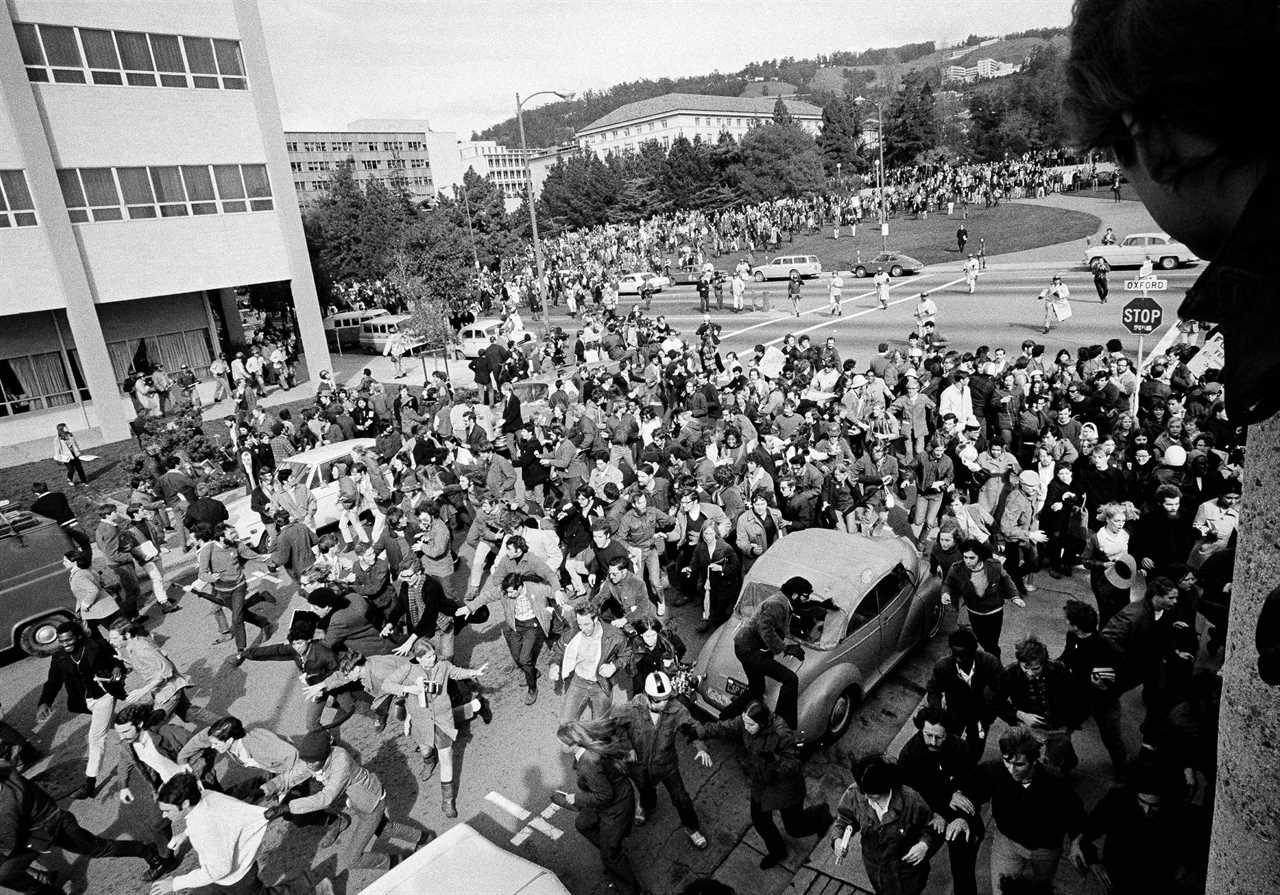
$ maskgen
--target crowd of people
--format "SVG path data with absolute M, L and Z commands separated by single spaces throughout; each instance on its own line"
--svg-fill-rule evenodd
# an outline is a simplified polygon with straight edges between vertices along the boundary
M 484 667 L 453 664 L 457 639 L 501 608 L 501 628 L 526 702 L 560 699 L 559 741 L 579 759 L 578 789 L 562 796 L 622 891 L 641 891 L 625 847 L 626 834 L 655 811 L 658 784 L 669 792 L 692 848 L 707 847 L 693 800 L 681 779 L 676 746 L 686 740 L 700 763 L 713 761 L 706 740 L 739 742 L 748 758 L 753 821 L 769 849 L 763 867 L 787 852 L 772 816 L 796 836 L 822 833 L 834 822 L 826 806 L 804 806 L 793 658 L 813 587 L 802 577 L 762 604 L 735 643 L 750 690 L 719 720 L 695 721 L 684 704 L 695 684 L 679 629 L 682 620 L 706 633 L 730 617 L 745 571 L 786 533 L 821 526 L 873 538 L 906 539 L 942 581 L 942 601 L 958 613 L 948 656 L 934 670 L 917 738 L 896 764 L 862 763 L 834 818 L 837 851 L 849 845 L 844 830 L 863 831 L 863 856 L 880 891 L 920 891 L 931 856 L 944 843 L 959 892 L 972 892 L 982 804 L 992 801 L 992 875 L 1046 881 L 1064 849 L 1116 880 L 1158 865 L 1152 850 L 1189 833 L 1206 808 L 1214 777 L 1215 676 L 1196 664 L 1220 649 L 1232 578 L 1242 432 L 1225 418 L 1221 385 L 1188 366 L 1194 348 L 1156 361 L 1140 376 L 1118 342 L 1047 357 L 1042 345 L 976 346 L 972 352 L 920 337 L 843 358 L 834 339 L 786 336 L 780 349 L 757 346 L 749 358 L 719 348 L 720 330 L 709 316 L 687 339 L 636 307 L 594 312 L 596 364 L 573 364 L 536 406 L 523 406 L 506 375 L 489 381 L 490 397 L 455 388 L 444 377 L 393 392 L 368 374 L 346 388 L 321 375 L 314 404 L 296 415 L 240 405 L 226 429 L 264 535 L 247 544 L 225 508 L 181 457 L 151 456 L 125 507 L 103 505 L 92 539 L 68 525 L 67 573 L 79 620 L 58 629 L 61 651 L 52 659 L 38 718 L 47 719 L 64 692 L 67 709 L 91 715 L 85 780 L 75 796 L 94 797 L 112 730 L 129 769 L 119 796 L 128 805 L 146 782 L 157 812 L 140 819 L 149 876 L 163 881 L 181 853 L 171 844 L 171 820 L 212 814 L 189 836 L 203 867 L 276 816 L 327 825 L 326 840 L 358 856 L 386 816 L 386 797 L 378 778 L 338 738 L 364 704 L 376 728 L 400 731 L 405 716 L 424 780 L 439 775 L 444 817 L 455 817 L 458 726 L 491 718 Z M 233 662 L 289 661 L 302 672 L 307 736 L 293 743 L 240 717 L 211 715 L 187 698 L 184 657 L 167 655 L 149 636 L 143 613 L 147 586 L 167 614 L 185 600 L 163 571 L 174 551 L 195 550 L 198 577 L 189 594 L 214 604 L 218 639 L 234 641 Z M 36 753 L 22 735 L 10 729 L 7 786 L 20 834 L 7 854 L 3 882 L 22 891 L 52 892 L 29 847 L 40 788 L 21 775 Z M 1069 600 L 1064 608 L 1067 651 L 1053 659 L 1037 636 L 1006 643 L 1004 615 L 1036 599 L 1036 580 L 1085 575 L 1093 600 Z M 297 451 L 365 435 L 374 445 L 331 466 L 340 501 L 337 533 L 317 531 L 315 495 L 285 461 Z M 1118 788 L 1089 813 L 1072 790 L 1073 738 L 1092 717 Z M 286 572 L 304 604 L 282 639 L 250 590 L 249 564 Z M 90 855 L 132 854 L 84 832 L 69 833 L 73 818 L 58 808 L 39 822 L 58 827 L 50 841 Z M 1127 748 L 1121 694 L 1139 686 L 1143 702 L 1141 751 Z M 1164 819 L 1132 832 L 1133 848 L 1112 847 L 1125 825 L 1160 803 Z M 36 482 L 39 509 L 54 518 L 71 515 L 58 493 Z M 982 763 L 987 735 L 998 718 L 1009 728 L 998 737 L 1003 764 Z M 764 703 L 765 681 L 781 682 L 772 708 Z M 254 770 L 250 785 L 219 765 Z

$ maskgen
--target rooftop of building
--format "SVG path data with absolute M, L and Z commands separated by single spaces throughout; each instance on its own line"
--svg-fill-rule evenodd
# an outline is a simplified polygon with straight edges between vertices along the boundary
M 585 133 L 640 119 L 682 111 L 728 114 L 768 114 L 772 112 L 779 97 L 772 96 L 750 97 L 733 97 L 713 95 L 671 93 L 624 105 L 584 127 L 579 133 Z M 781 98 L 791 115 L 799 117 L 821 117 L 822 110 L 813 104 L 789 98 Z

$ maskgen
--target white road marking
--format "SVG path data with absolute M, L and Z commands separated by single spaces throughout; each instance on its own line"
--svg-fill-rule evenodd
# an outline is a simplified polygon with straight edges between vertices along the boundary
M 845 315 L 831 317 L 814 325 L 791 332 L 790 334 L 797 336 L 839 323 L 875 313 L 883 309 L 877 305 Z M 937 291 L 964 281 L 963 277 L 922 291 L 926 291 L 932 294 Z M 888 303 L 889 307 L 911 301 L 917 296 L 912 296 L 900 298 Z M 769 340 L 766 345 L 771 345 L 782 342 L 785 336 Z M 842 300 L 842 305 L 848 301 L 855 301 L 857 298 Z
M 554 841 L 562 836 L 563 832 L 546 821 L 559 810 L 553 802 L 538 817 L 522 806 L 496 792 L 489 792 L 484 798 L 519 821 L 526 824 L 510 839 L 513 845 L 520 845 L 536 830 Z

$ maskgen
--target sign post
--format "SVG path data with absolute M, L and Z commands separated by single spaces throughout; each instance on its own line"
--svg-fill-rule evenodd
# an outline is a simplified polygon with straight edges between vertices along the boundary
M 1152 333 L 1161 326 L 1163 317 L 1163 308 L 1145 293 L 1145 289 L 1150 288 L 1160 290 L 1167 287 L 1167 281 L 1156 281 L 1148 279 L 1125 282 L 1125 291 L 1143 291 L 1141 295 L 1132 299 L 1123 306 L 1121 321 L 1127 331 L 1138 336 L 1137 370 L 1141 371 L 1145 344 L 1145 335 Z M 1131 412 L 1137 417 L 1138 392 L 1135 391 L 1131 404 Z M 1160 282 L 1163 286 L 1152 286 Z

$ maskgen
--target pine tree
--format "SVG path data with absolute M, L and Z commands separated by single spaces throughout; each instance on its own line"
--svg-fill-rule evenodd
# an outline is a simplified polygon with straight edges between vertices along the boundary
M 903 76 L 901 87 L 885 110 L 884 157 L 887 168 L 913 164 L 920 154 L 939 145 L 941 130 L 937 119 L 932 88 L 923 72 L 913 71 Z
M 865 169 L 867 165 L 863 150 L 861 127 L 852 100 L 847 97 L 837 97 L 830 100 L 823 108 L 823 125 L 817 140 L 818 149 L 822 153 L 827 175 L 836 175 L 838 163 L 842 173 L 853 174 Z
M 796 123 L 782 97 L 780 95 L 775 102 L 773 112 L 773 123 L 780 125 L 790 125 Z

